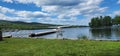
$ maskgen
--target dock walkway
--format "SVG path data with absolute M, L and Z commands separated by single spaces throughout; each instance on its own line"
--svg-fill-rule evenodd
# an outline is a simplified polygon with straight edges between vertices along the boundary
M 34 33 L 30 34 L 29 37 L 33 37 L 46 35 L 49 34 L 55 33 L 59 30 L 55 29 L 52 29 L 54 30 L 44 32 Z

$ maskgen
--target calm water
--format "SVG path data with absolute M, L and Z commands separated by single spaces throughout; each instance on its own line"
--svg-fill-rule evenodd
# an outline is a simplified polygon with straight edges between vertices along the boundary
M 39 38 L 48 38 L 52 39 L 57 38 L 63 38 L 76 39 L 81 36 L 86 36 L 90 39 L 99 40 L 120 40 L 120 31 L 119 30 L 105 29 L 93 29 L 95 30 L 88 28 L 90 27 L 82 27 L 80 28 L 66 28 L 62 29 L 62 33 L 58 34 L 60 33 L 56 33 L 42 36 L 36 37 Z M 34 33 L 48 31 L 53 30 L 51 29 L 45 29 L 41 30 L 24 30 L 13 32 L 4 32 L 3 34 L 4 36 L 8 35 L 12 35 L 13 37 L 22 38 L 28 38 L 29 34 Z

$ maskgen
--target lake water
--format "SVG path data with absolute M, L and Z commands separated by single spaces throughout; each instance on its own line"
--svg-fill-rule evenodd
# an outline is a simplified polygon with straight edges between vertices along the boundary
M 83 27 L 79 28 L 64 28 L 62 29 L 62 33 L 61 34 L 57 33 L 49 34 L 50 35 L 39 36 L 36 38 L 49 38 L 50 39 L 61 38 L 76 39 L 79 37 L 83 36 L 87 36 L 89 38 L 87 39 L 100 40 L 120 40 L 120 31 L 118 30 L 113 30 L 109 28 L 110 29 L 91 29 L 88 27 Z M 12 35 L 13 37 L 20 38 L 28 38 L 31 33 L 43 32 L 53 30 L 51 29 L 43 29 L 41 30 L 24 30 L 13 32 L 4 32 L 3 34 L 4 36 L 8 35 Z

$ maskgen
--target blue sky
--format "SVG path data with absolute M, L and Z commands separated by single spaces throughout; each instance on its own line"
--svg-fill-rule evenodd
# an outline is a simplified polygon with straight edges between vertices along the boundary
M 34 22 L 44 23 L 55 24 L 73 25 L 88 25 L 89 22 L 92 17 L 101 16 L 110 15 L 108 16 L 114 17 L 116 15 L 120 15 L 120 0 L 0 0 L 0 20 L 4 20 L 17 21 Z

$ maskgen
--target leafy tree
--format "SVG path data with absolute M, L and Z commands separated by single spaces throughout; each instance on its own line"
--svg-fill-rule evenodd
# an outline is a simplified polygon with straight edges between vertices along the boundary
M 90 27 L 99 27 L 108 26 L 112 26 L 112 21 L 110 16 L 104 16 L 106 17 L 99 16 L 101 17 L 96 17 L 92 18 L 90 23 L 89 24 Z
M 100 26 L 104 26 L 103 21 L 103 16 L 100 16 L 100 20 L 99 18 L 100 22 Z
M 113 24 L 120 24 L 120 16 L 116 15 L 118 16 L 115 16 L 113 20 Z
M 103 20 L 104 27 L 105 26 L 112 26 L 112 20 L 110 16 L 105 16 Z
M 90 24 L 89 22 L 90 27 L 100 27 L 101 22 L 100 21 L 98 17 L 94 17 L 96 18 L 92 18 Z

